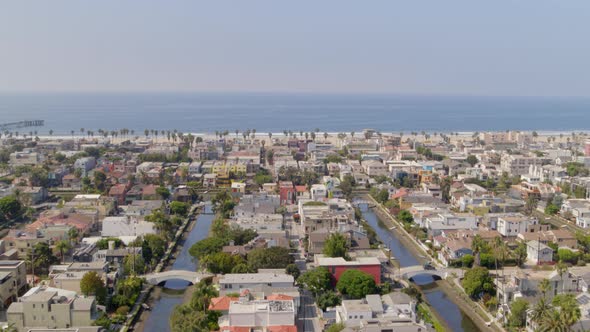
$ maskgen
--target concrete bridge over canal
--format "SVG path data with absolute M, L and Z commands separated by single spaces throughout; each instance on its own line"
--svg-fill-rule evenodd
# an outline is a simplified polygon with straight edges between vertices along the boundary
M 396 271 L 394 275 L 398 278 L 409 280 L 418 275 L 428 275 L 435 276 L 441 279 L 445 279 L 453 274 L 460 278 L 464 277 L 463 276 L 463 270 L 459 269 L 450 268 L 440 269 L 425 269 L 424 266 L 418 265 L 406 267 L 400 269 Z
M 213 277 L 213 274 L 196 272 L 183 270 L 171 270 L 167 271 L 148 274 L 144 276 L 147 282 L 153 285 L 157 285 L 169 280 L 183 280 L 193 284 L 197 283 L 204 279 L 208 278 Z

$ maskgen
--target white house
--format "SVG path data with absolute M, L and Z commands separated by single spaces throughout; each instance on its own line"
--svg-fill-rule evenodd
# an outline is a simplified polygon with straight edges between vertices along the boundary
M 516 236 L 521 233 L 525 233 L 530 227 L 538 224 L 538 220 L 535 218 L 526 216 L 522 214 L 511 214 L 504 216 L 498 217 L 497 224 L 497 231 L 503 236 L 512 237 Z
M 531 241 L 527 242 L 527 260 L 528 260 L 536 264 L 540 264 L 554 261 L 553 260 L 553 249 L 546 245 L 536 240 Z

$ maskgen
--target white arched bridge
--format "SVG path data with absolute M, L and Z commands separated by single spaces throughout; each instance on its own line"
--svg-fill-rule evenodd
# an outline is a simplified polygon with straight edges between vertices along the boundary
M 436 276 L 441 279 L 445 279 L 449 276 L 454 273 L 457 277 L 462 278 L 463 274 L 463 270 L 451 268 L 451 269 L 446 268 L 444 269 L 425 269 L 424 266 L 418 265 L 404 267 L 396 271 L 395 276 L 399 278 L 409 280 L 418 275 L 427 275 Z
M 204 279 L 209 278 L 213 276 L 213 274 L 196 272 L 184 270 L 170 270 L 161 272 L 148 274 L 144 276 L 147 282 L 153 285 L 157 285 L 169 280 L 183 280 L 193 284 L 197 283 Z

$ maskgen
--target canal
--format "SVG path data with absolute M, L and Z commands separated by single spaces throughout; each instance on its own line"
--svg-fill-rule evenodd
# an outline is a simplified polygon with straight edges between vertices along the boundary
M 175 306 L 183 303 L 184 297 L 184 290 L 189 286 L 188 282 L 181 280 L 169 280 L 162 286 L 160 298 L 153 303 L 151 311 L 147 319 L 144 330 L 146 332 L 170 332 L 169 319 Z M 195 223 L 183 242 L 179 243 L 180 251 L 176 257 L 175 261 L 169 269 L 174 270 L 181 270 L 196 271 L 199 263 L 189 254 L 188 249 L 195 243 L 207 237 L 214 217 L 210 212 L 211 206 L 206 204 L 204 212 L 198 215 Z
M 414 282 L 421 288 L 428 302 L 431 306 L 445 321 L 452 331 L 478 332 L 480 331 L 473 321 L 454 303 L 445 294 L 434 282 L 435 280 L 429 275 L 420 275 L 413 278 Z M 411 253 L 400 241 L 397 237 L 379 218 L 374 212 L 365 205 L 361 205 L 361 210 L 363 217 L 367 222 L 375 231 L 383 244 L 392 250 L 392 254 L 402 267 L 417 265 L 421 265 L 420 260 Z

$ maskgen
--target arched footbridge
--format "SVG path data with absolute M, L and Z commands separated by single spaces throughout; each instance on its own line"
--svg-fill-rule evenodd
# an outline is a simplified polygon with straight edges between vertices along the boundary
M 404 267 L 396 271 L 395 276 L 398 278 L 405 279 L 409 280 L 418 275 L 424 275 L 424 274 L 438 277 L 441 279 L 445 279 L 453 274 L 460 278 L 464 277 L 463 276 L 463 270 L 459 269 L 452 268 L 436 269 L 425 269 L 424 266 L 418 265 L 413 266 Z
M 161 272 L 148 274 L 144 276 L 147 282 L 153 285 L 157 285 L 169 280 L 183 280 L 193 284 L 197 283 L 204 279 L 209 278 L 213 276 L 213 274 L 197 272 L 182 270 L 170 270 Z

